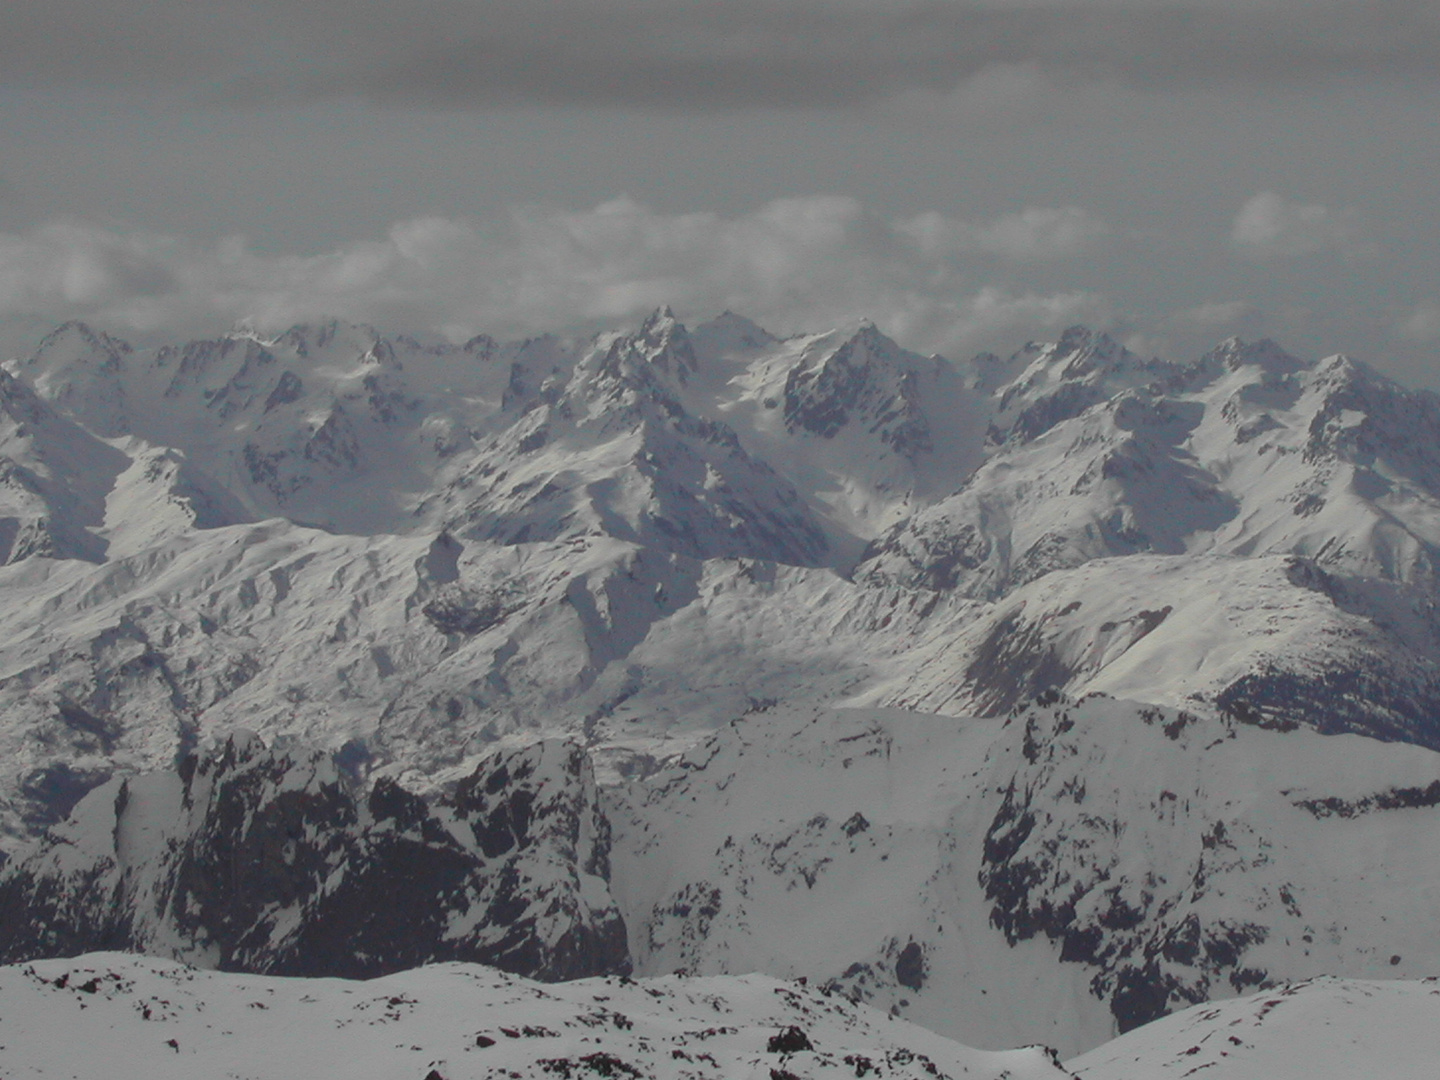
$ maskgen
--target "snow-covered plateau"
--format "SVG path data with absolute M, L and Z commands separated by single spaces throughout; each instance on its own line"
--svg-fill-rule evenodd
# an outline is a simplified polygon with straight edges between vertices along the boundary
M 346 994 L 453 995 L 549 1002 L 568 1026 L 601 979 L 681 1013 L 709 994 L 745 1014 L 711 1072 L 860 1072 L 903 1044 L 949 1076 L 1065 1075 L 1039 1050 L 1007 1060 L 962 1048 L 1048 1044 L 1082 1077 L 1171 1075 L 1281 1075 L 1291 1053 L 1321 1071 L 1348 1059 L 1300 1033 L 1322 1013 L 1366 1048 L 1409 1038 L 1385 1063 L 1423 1060 L 1440 949 L 1440 405 L 1344 355 L 1302 362 L 1271 342 L 1228 341 L 1190 363 L 1145 359 L 1090 329 L 963 362 L 908 353 L 869 322 L 781 340 L 733 313 L 689 329 L 663 308 L 631 332 L 453 344 L 332 322 L 142 349 L 73 322 L 0 369 L 0 940 L 6 1001 L 66 1000 L 127 1043 L 134 987 L 183 983 L 222 1012 L 258 986 L 327 1003 L 294 1060 L 319 1061 Z M 446 1060 L 441 1076 L 574 1071 L 581 1037 L 519 1053 L 440 1050 L 448 1019 L 374 1065 Z M 757 1030 L 778 1025 L 789 994 L 835 1027 L 827 1061 L 770 1062 Z M 604 1046 L 645 1076 L 680 1075 L 655 1004 L 652 1033 Z M 156 1075 L 194 1049 L 219 1064 L 233 1045 L 190 1024 Z M 21 1051 L 1 1005 L 0 1065 L 23 1076 Z M 80 963 L 110 973 L 77 998 L 63 972 Z

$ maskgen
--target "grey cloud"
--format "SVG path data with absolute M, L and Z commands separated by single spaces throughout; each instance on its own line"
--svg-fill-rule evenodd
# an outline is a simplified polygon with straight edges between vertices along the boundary
M 264 41 L 268 31 L 231 0 L 195 0 L 194 4 L 170 0 L 48 0 L 44 3 L 8 4 L 0 16 L 0 81 L 11 83 L 84 83 L 111 86 L 161 86 L 218 76 L 238 76 L 247 69 L 246 49 Z
M 258 101 L 352 95 L 377 102 L 461 108 L 505 104 L 552 103 L 699 109 L 854 105 L 908 90 L 948 91 L 989 65 L 1030 64 L 1069 75 L 1115 77 L 1146 86 L 1205 85 L 1235 80 L 1268 83 L 1351 75 L 1435 78 L 1440 72 L 1440 17 L 1431 3 L 1352 0 L 1223 6 L 1198 0 L 1164 5 L 1138 0 L 1073 0 L 1049 5 L 951 2 L 854 6 L 841 0 L 741 0 L 721 5 L 665 0 L 612 3 L 572 0 L 542 5 L 470 0 L 295 0 L 240 4 L 235 0 L 60 0 L 5 17 L 0 29 L 0 67 L 12 78 L 113 82 L 209 81 L 229 100 Z
M 628 6 L 561 5 L 521 12 L 463 9 L 458 17 L 400 27 L 368 62 L 306 73 L 281 90 L 314 94 L 353 94 L 373 100 L 453 106 L 535 102 L 691 109 L 854 105 L 906 90 L 948 91 L 990 65 L 1026 63 L 1069 75 L 1115 77 L 1146 85 L 1204 84 L 1227 80 L 1288 81 L 1355 73 L 1433 76 L 1440 68 L 1440 23 L 1428 10 L 1366 4 L 1262 10 L 1224 10 L 1202 6 L 1095 5 L 986 7 L 949 3 L 857 10 L 812 1 L 798 4 L 751 3 Z
M 383 239 L 351 243 L 311 257 L 256 254 L 238 237 L 207 246 L 169 235 L 107 230 L 80 221 L 52 224 L 25 234 L 0 233 L 0 342 L 12 319 L 83 317 L 125 332 L 183 334 L 238 322 L 276 330 L 298 321 L 333 316 L 415 331 L 432 330 L 464 338 L 481 331 L 508 336 L 603 326 L 642 316 L 664 302 L 698 314 L 739 309 L 778 333 L 844 323 L 863 312 L 914 347 L 960 355 L 1080 321 L 1106 322 L 1109 308 L 1102 297 L 1087 291 L 972 280 L 990 265 L 961 259 L 963 252 L 929 249 L 914 236 L 913 222 L 882 219 L 850 197 L 778 199 L 740 217 L 664 213 L 621 198 L 578 213 L 530 207 L 484 224 L 433 216 L 398 222 Z M 927 216 L 926 226 L 939 235 L 984 237 L 989 224 Z

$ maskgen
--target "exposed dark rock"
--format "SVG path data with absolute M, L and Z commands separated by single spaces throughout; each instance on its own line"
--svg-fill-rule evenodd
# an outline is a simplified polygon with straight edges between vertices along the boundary
M 430 803 L 383 777 L 364 796 L 327 754 L 270 751 L 253 736 L 234 736 L 207 754 L 187 758 L 175 773 L 111 781 L 86 798 L 67 821 L 0 872 L 0 961 L 9 962 L 105 949 L 157 952 L 230 970 L 289 975 L 367 977 L 442 960 L 472 960 L 541 979 L 565 979 L 630 970 L 623 922 L 608 895 L 609 826 L 598 806 L 587 755 L 573 743 L 547 742 L 488 758 L 450 797 Z
M 536 1062 L 542 1070 L 569 1080 L 573 1075 L 591 1073 L 606 1078 L 627 1076 L 640 1080 L 645 1074 L 638 1068 L 607 1052 L 599 1051 L 574 1059 L 566 1058 L 540 1059 Z
M 812 1050 L 813 1046 L 806 1033 L 796 1026 L 790 1026 L 770 1037 L 767 1042 L 767 1051 L 771 1053 L 790 1054 Z
M 421 609 L 423 616 L 442 633 L 472 636 L 502 622 L 514 609 L 499 592 L 466 588 L 455 581 L 441 587 Z
M 1239 722 L 1276 730 L 1291 730 L 1303 724 L 1326 734 L 1355 733 L 1386 741 L 1401 741 L 1440 750 L 1440 674 L 1432 669 L 1386 664 L 1374 666 L 1308 666 L 1290 671 L 1271 664 L 1241 676 L 1215 697 L 1216 707 Z
M 789 431 L 806 431 L 828 440 L 853 421 L 863 424 L 897 453 L 912 460 L 934 449 L 930 425 L 920 405 L 920 389 L 915 373 L 896 364 L 892 357 L 899 349 L 869 324 L 821 362 L 804 361 L 789 372 L 784 391 L 784 420 Z
M 1018 413 L 1002 437 L 997 429 L 992 435 L 992 442 L 998 437 L 1009 443 L 1027 443 L 1064 421 L 1078 416 L 1091 406 L 1105 399 L 1105 395 L 1095 386 L 1068 382 L 1055 391 L 1035 401 Z
M 63 821 L 86 794 L 110 778 L 110 771 L 75 767 L 61 761 L 36 770 L 24 777 L 19 791 L 29 805 L 23 816 L 26 823 L 41 828 Z
M 1022 611 L 1017 610 L 998 621 L 978 646 L 964 672 L 964 684 L 972 688 L 977 713 L 981 715 L 1002 714 L 1048 690 L 1052 690 L 1068 681 L 1073 672 L 1060 656 L 1054 642 L 1048 638 L 1043 624 L 1024 620 Z
M 992 906 L 990 920 L 1012 946 L 1042 935 L 1059 946 L 1059 961 L 1093 967 L 1090 991 L 1107 1003 L 1121 1032 L 1212 996 L 1217 983 L 1251 987 L 1267 975 L 1243 964 L 1249 949 L 1267 939 L 1266 927 L 1199 914 L 1197 907 L 1206 894 L 1207 866 L 1218 861 L 1232 871 L 1245 860 L 1234 829 L 1215 819 L 1202 831 L 1188 863 L 1170 879 L 1152 872 L 1135 881 L 1124 875 L 1120 840 L 1128 823 L 1099 816 L 1066 814 L 1064 794 L 1076 786 L 1077 748 L 1067 737 L 1074 725 L 1069 713 L 1073 703 L 1052 693 L 1007 722 L 1021 726 L 1019 756 L 1025 763 L 1008 785 L 984 838 L 979 883 Z M 1225 722 L 1157 708 L 1137 709 L 1136 719 L 1172 740 L 1224 738 Z M 1392 793 L 1388 801 L 1440 799 L 1440 781 L 1434 790 Z M 1295 909 L 1295 897 L 1283 887 L 1276 898 L 1289 909 Z M 1311 813 L 1346 812 L 1326 804 Z M 1175 793 L 1163 790 L 1158 799 L 1176 801 Z M 1252 857 L 1264 862 L 1263 849 Z
M 266 400 L 264 407 L 266 413 L 282 405 L 294 402 L 303 396 L 304 390 L 303 381 L 292 372 L 287 371 L 282 374 Z
M 901 951 L 896 961 L 895 968 L 896 981 L 901 985 L 918 992 L 922 989 L 927 975 L 927 967 L 922 947 L 918 942 L 910 941 Z
M 1437 806 L 1440 802 L 1440 779 L 1424 787 L 1396 787 L 1354 800 L 1348 800 L 1332 796 L 1323 798 L 1298 800 L 1293 804 L 1306 810 L 1318 819 L 1334 816 L 1350 818 L 1376 811 Z

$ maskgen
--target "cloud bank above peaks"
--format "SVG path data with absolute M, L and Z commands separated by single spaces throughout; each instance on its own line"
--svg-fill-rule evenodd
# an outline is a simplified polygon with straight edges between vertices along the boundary
M 309 256 L 258 254 L 237 237 L 207 246 L 170 235 L 105 229 L 80 221 L 51 223 L 24 235 L 0 235 L 0 316 L 23 322 L 83 317 L 120 332 L 147 334 L 213 333 L 239 322 L 270 330 L 322 316 L 462 338 L 479 332 L 516 337 L 547 330 L 587 331 L 633 319 L 666 302 L 699 318 L 734 308 L 778 332 L 817 329 L 869 316 L 912 348 L 960 355 L 1015 336 L 1109 317 L 1103 299 L 1087 292 L 998 286 L 1021 268 L 1079 256 L 1106 241 L 1106 225 L 1078 208 L 1036 208 L 978 223 L 931 213 L 900 220 L 882 219 L 849 197 L 815 196 L 774 201 L 747 215 L 665 214 L 624 198 L 582 212 L 524 207 L 491 224 L 433 217 L 397 222 L 384 237 Z
M 1077 207 L 1029 208 L 1017 213 L 1003 215 L 991 221 L 979 223 L 952 218 L 935 212 L 927 212 L 897 224 L 897 230 L 915 241 L 923 252 L 932 255 L 961 255 L 983 252 L 1015 260 L 1052 260 L 1080 254 L 1107 236 L 1110 230 L 1103 221 Z
M 1308 255 L 1328 251 L 1348 255 L 1368 255 L 1377 253 L 1377 247 L 1367 235 L 1356 213 L 1349 209 L 1333 209 L 1322 204 L 1291 201 L 1271 191 L 1264 191 L 1246 201 L 1233 222 L 1230 239 L 1236 249 L 1257 258 L 1271 258 Z
M 352 96 L 392 104 L 468 108 L 515 104 L 599 105 L 693 110 L 855 105 L 911 90 L 949 91 L 992 65 L 1029 65 L 1083 77 L 1112 77 L 1149 86 L 1307 81 L 1345 75 L 1434 78 L 1440 70 L 1440 17 L 1432 4 L 1413 0 L 1274 0 L 1256 3 L 1207 0 L 928 0 L 863 4 L 855 0 L 735 0 L 720 6 L 665 0 L 565 0 L 539 5 L 507 0 L 51 0 L 8 12 L 0 39 L 0 71 L 6 79 L 124 84 L 219 83 L 226 97 L 263 101 Z

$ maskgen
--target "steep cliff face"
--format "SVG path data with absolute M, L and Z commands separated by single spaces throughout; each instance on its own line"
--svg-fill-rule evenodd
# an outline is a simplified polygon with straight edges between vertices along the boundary
M 102 562 L 107 544 L 96 532 L 104 523 L 107 492 L 128 464 L 126 456 L 56 411 L 27 384 L 0 369 L 0 566 L 17 563 L 33 556 Z
M 136 950 L 234 971 L 366 977 L 442 960 L 472 960 L 545 980 L 629 970 L 624 926 L 608 894 L 608 824 L 598 808 L 587 756 L 573 744 L 545 742 L 490 758 L 447 797 L 431 804 L 383 778 L 365 794 L 330 754 L 269 750 L 254 736 L 236 735 L 209 753 L 187 756 L 178 771 L 112 780 L 90 794 L 35 850 L 12 861 L 0 879 L 0 955 L 9 961 L 107 948 Z

